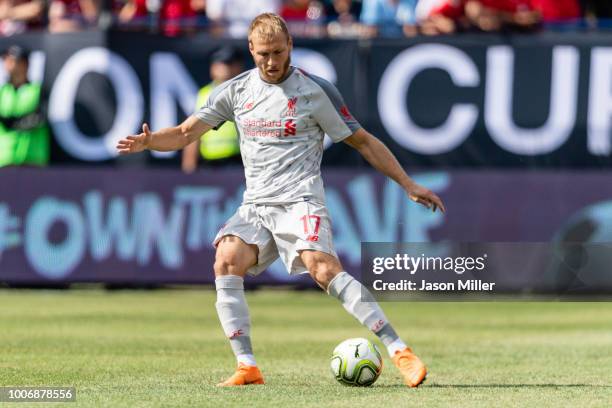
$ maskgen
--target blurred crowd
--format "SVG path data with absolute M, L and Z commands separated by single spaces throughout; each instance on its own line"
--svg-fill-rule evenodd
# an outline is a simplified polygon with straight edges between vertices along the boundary
M 30 30 L 47 30 L 51 32 L 65 32 L 89 29 L 114 27 L 127 30 L 161 32 L 168 37 L 202 31 L 222 36 L 243 37 L 251 19 L 261 12 L 276 12 L 286 19 L 294 35 L 301 37 L 387 37 L 446 34 L 460 32 L 530 31 L 548 27 L 590 28 L 608 24 L 612 16 L 612 0 L 607 0 L 0 0 L 0 36 L 8 36 Z

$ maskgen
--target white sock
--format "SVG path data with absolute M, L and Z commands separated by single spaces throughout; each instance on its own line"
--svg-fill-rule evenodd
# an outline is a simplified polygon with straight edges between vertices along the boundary
M 358 281 L 346 272 L 341 272 L 331 281 L 327 289 L 329 294 L 339 299 L 347 311 L 379 337 L 381 341 L 387 348 L 389 355 L 393 357 L 396 351 L 404 350 L 407 346 L 399 337 L 387 319 L 382 310 L 370 292 Z
M 254 355 L 252 354 L 241 354 L 237 356 L 237 359 L 238 363 L 242 363 L 248 366 L 257 366 Z
M 358 281 L 346 272 L 341 272 L 334 277 L 328 285 L 327 292 L 341 301 L 344 308 L 361 323 L 375 333 L 388 324 L 387 319 L 382 310 L 369 291 Z
M 250 361 L 254 362 L 253 354 L 250 337 L 250 319 L 248 307 L 244 293 L 243 278 L 239 276 L 229 275 L 217 277 L 215 281 L 217 293 L 216 309 L 225 334 L 228 338 L 232 349 L 237 359 L 241 356 L 250 356 Z
M 407 348 L 407 345 L 399 338 L 396 339 L 396 340 L 386 346 L 387 348 L 388 353 L 390 357 L 393 357 L 397 351 L 401 351 Z

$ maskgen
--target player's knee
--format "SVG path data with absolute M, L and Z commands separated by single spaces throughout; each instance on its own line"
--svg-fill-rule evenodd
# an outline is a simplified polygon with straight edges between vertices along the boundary
M 214 267 L 215 276 L 234 275 L 244 276 L 246 269 L 238 253 L 234 251 L 217 251 Z
M 224 237 L 219 241 L 216 252 L 214 267 L 215 276 L 232 275 L 245 276 L 248 269 L 252 266 L 256 264 L 257 258 L 257 246 L 244 243 L 239 237 L 229 235 Z
M 338 268 L 334 264 L 324 261 L 316 262 L 310 267 L 309 272 L 311 276 L 322 288 L 326 289 L 331 281 L 339 272 Z

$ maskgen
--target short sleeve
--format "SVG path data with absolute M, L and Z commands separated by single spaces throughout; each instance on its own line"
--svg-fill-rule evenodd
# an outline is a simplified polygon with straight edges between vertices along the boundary
M 340 93 L 334 85 L 323 79 L 312 75 L 308 75 L 312 80 L 319 85 L 322 91 L 320 96 L 317 101 L 314 111 L 315 118 L 322 129 L 335 143 L 341 141 L 362 127 L 351 114 Z
M 214 88 L 204 105 L 199 110 L 195 112 L 195 116 L 202 121 L 212 126 L 216 129 L 225 122 L 234 120 L 233 105 L 230 85 L 232 81 L 228 81 Z

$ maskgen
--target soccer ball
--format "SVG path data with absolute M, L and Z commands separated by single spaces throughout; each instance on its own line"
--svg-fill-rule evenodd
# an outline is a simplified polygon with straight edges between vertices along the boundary
M 356 386 L 370 386 L 376 381 L 382 371 L 383 361 L 380 353 L 376 345 L 364 338 L 352 338 L 344 341 L 337 346 L 334 350 L 331 359 L 331 370 L 336 379 L 342 384 Z

